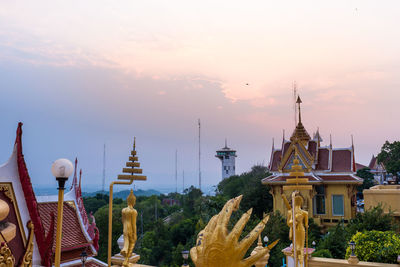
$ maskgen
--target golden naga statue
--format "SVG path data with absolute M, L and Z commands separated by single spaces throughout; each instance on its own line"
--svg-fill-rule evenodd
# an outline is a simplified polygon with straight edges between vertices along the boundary
M 297 267 L 299 262 L 301 267 L 303 265 L 304 255 L 304 251 L 306 236 L 306 231 L 308 227 L 308 212 L 302 209 L 303 202 L 303 198 L 296 192 L 292 192 L 292 199 L 294 199 L 294 211 L 288 201 L 285 195 L 281 194 L 288 209 L 287 216 L 287 224 L 290 228 L 289 237 L 291 241 L 292 239 L 293 245 L 294 255 L 296 255 L 297 260 L 295 266 Z M 295 229 L 295 231 L 292 230 Z
M 198 235 L 196 246 L 190 250 L 191 258 L 196 267 L 250 267 L 269 252 L 269 248 L 264 248 L 247 258 L 243 258 L 251 245 L 252 245 L 264 228 L 270 216 L 265 216 L 261 222 L 245 237 L 240 242 L 239 239 L 241 234 L 252 213 L 252 209 L 243 214 L 240 219 L 233 228 L 231 232 L 228 232 L 227 226 L 229 222 L 232 212 L 238 210 L 242 195 L 228 201 L 224 206 L 220 213 L 212 217 L 207 225 Z
M 131 188 L 130 194 L 127 199 L 127 203 L 128 207 L 124 208 L 122 211 L 123 233 L 124 241 L 124 245 L 120 253 L 125 259 L 122 266 L 129 266 L 129 260 L 132 255 L 133 249 L 137 240 L 137 231 L 136 227 L 137 211 L 133 208 L 136 202 L 136 198 L 133 193 L 133 191 Z

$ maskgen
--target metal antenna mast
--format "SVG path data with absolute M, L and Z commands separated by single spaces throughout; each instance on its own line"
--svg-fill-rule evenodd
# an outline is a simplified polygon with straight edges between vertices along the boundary
M 182 184 L 182 189 L 183 187 L 182 194 L 184 192 L 185 188 L 185 178 L 184 169 L 182 172 L 182 179 L 183 177 Z
M 175 159 L 175 176 L 176 190 L 175 192 L 177 193 L 178 182 L 178 178 L 177 165 L 177 157 L 178 151 L 176 148 Z
M 296 81 L 294 81 L 293 86 L 293 104 L 294 112 L 294 116 L 295 128 L 297 125 L 297 110 L 296 106 L 297 96 L 297 86 Z
M 199 156 L 198 154 L 199 158 L 199 188 L 201 191 L 201 123 L 199 118 L 198 120 L 198 139 L 199 145 L 198 150 L 199 148 Z
M 103 170 L 102 185 L 102 191 L 104 194 L 105 190 L 105 184 L 106 170 L 105 172 L 106 166 L 106 146 L 104 143 L 103 158 Z

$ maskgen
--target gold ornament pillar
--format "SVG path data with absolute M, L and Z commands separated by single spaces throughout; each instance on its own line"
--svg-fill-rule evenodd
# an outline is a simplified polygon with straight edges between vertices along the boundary
M 292 191 L 291 196 L 291 205 L 284 194 L 282 194 L 283 199 L 288 210 L 287 215 L 287 223 L 290 229 L 289 237 L 292 242 L 291 256 L 293 256 L 295 267 L 302 266 L 308 266 L 308 212 L 302 209 L 303 202 L 303 198 L 300 194 L 300 190 L 312 190 L 312 185 L 310 185 L 308 179 L 305 175 L 299 161 L 297 152 L 295 152 L 293 163 L 290 174 L 291 178 L 287 178 L 286 181 L 287 185 L 283 186 L 283 191 Z M 306 243 L 306 254 L 304 257 L 304 243 Z
M 136 138 L 134 138 L 133 150 L 131 151 L 131 155 L 128 162 L 125 163 L 127 168 L 123 168 L 122 172 L 129 174 L 124 174 L 118 175 L 118 180 L 126 180 L 124 181 L 115 181 L 111 182 L 110 186 L 109 197 L 109 210 L 108 233 L 108 258 L 107 262 L 109 267 L 111 267 L 112 249 L 112 220 L 113 198 L 113 188 L 115 184 L 124 185 L 130 185 L 136 180 L 140 180 L 144 181 L 147 180 L 147 177 L 142 175 L 135 175 L 138 174 L 142 174 L 142 169 L 136 169 L 141 166 L 138 160 L 136 149 Z

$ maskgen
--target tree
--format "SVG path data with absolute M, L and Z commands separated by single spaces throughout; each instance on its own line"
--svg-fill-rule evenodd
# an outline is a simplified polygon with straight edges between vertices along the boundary
M 98 228 L 100 233 L 99 246 L 99 251 L 98 258 L 103 261 L 107 261 L 108 243 L 108 205 L 105 205 L 96 211 L 94 215 L 96 220 L 96 224 Z M 127 205 L 123 203 L 121 204 L 114 204 L 113 207 L 112 230 L 112 255 L 113 255 L 119 252 L 119 248 L 117 242 L 118 238 L 120 237 L 123 232 L 123 228 L 121 216 L 121 210 Z
M 364 180 L 362 185 L 357 188 L 358 191 L 362 193 L 364 189 L 368 189 L 374 185 L 374 175 L 371 173 L 369 168 L 364 168 L 357 171 L 357 176 L 364 179 L 362 180 Z
M 270 188 L 261 184 L 261 180 L 266 177 L 270 175 L 267 168 L 261 165 L 257 165 L 252 167 L 251 171 L 238 175 L 232 176 L 220 182 L 217 187 L 218 189 L 218 195 L 223 195 L 226 199 L 230 199 L 238 196 L 243 194 L 243 198 L 240 205 L 240 209 L 243 211 L 247 211 L 248 209 L 253 208 L 253 213 L 260 219 L 262 218 L 263 214 L 272 211 L 272 204 L 273 202 L 271 194 L 269 192 Z
M 325 249 L 329 250 L 329 251 L 333 257 L 333 258 L 344 259 L 346 251 L 346 249 L 348 245 L 348 238 L 347 233 L 343 224 L 344 223 L 338 223 L 335 227 L 331 228 L 329 232 L 324 236 L 320 243 L 317 250 L 321 250 Z
M 350 221 L 346 228 L 349 238 L 357 232 L 376 230 L 381 231 L 398 231 L 399 225 L 395 221 L 391 213 L 385 214 L 381 206 L 380 205 L 367 210 L 363 213 L 357 213 L 356 217 Z
M 380 152 L 377 157 L 378 163 L 383 163 L 388 173 L 391 173 L 395 175 L 399 172 L 400 172 L 400 141 L 395 141 L 391 143 L 387 140 L 382 147 Z

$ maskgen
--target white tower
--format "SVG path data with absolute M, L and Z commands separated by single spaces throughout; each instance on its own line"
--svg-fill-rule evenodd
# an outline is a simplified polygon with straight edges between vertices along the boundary
M 237 157 L 236 152 L 236 151 L 227 147 L 227 142 L 225 139 L 225 147 L 221 149 L 216 151 L 217 153 L 215 156 L 221 160 L 222 164 L 222 179 L 224 179 L 228 178 L 233 175 L 235 175 L 235 157 Z

